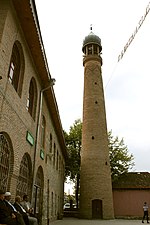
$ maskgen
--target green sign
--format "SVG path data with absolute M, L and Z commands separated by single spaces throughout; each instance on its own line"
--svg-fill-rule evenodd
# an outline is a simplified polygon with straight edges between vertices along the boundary
M 28 130 L 27 132 L 26 139 L 33 147 L 34 143 L 34 138 Z

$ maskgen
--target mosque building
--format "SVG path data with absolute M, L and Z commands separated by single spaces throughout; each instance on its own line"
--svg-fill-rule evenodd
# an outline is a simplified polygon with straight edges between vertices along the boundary
M 60 118 L 54 91 L 53 87 L 55 80 L 51 75 L 47 63 L 44 47 L 42 40 L 36 9 L 34 0 L 2 0 L 0 3 L 0 189 L 11 192 L 13 201 L 16 195 L 22 196 L 27 193 L 34 208 L 34 212 L 40 220 L 40 224 L 47 224 L 63 215 L 64 180 L 65 163 L 67 156 L 65 142 Z

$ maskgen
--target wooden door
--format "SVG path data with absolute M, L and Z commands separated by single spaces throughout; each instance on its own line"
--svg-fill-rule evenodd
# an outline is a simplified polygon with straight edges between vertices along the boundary
M 93 201 L 92 199 L 92 218 L 95 219 L 102 219 L 103 217 L 102 213 L 103 215 L 102 210 L 102 200 L 98 199 L 94 199 Z

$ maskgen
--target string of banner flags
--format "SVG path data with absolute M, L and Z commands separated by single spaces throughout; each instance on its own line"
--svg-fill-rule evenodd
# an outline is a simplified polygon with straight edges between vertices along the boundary
M 131 44 L 135 37 L 137 33 L 141 27 L 150 10 L 150 1 L 147 6 L 144 14 L 140 19 L 137 26 L 136 27 L 134 31 L 130 37 L 127 42 L 124 46 L 123 50 L 121 52 L 118 56 L 118 60 L 117 63 L 120 62 L 120 61 L 123 57 L 125 53 Z M 111 76 L 108 81 L 105 88 L 107 87 L 110 81 L 115 70 L 117 66 L 117 64 L 116 64 L 112 72 Z

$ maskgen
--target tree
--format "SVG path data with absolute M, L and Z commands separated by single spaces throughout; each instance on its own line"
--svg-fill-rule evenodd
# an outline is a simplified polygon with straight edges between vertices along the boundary
M 66 164 L 65 172 L 66 177 L 69 176 L 70 178 L 75 184 L 76 202 L 78 208 L 78 194 L 79 190 L 80 172 L 80 152 L 81 148 L 82 130 L 82 123 L 80 119 L 79 119 L 74 122 L 74 124 L 70 128 L 69 134 L 68 135 L 65 131 L 64 133 L 65 135 L 65 139 L 69 157 L 68 156 L 68 160 Z M 128 149 L 124 142 L 123 137 L 120 141 L 118 137 L 113 137 L 112 132 L 113 131 L 109 131 L 108 134 L 108 141 L 109 153 L 110 161 L 111 173 L 112 181 L 113 181 L 118 178 L 123 173 L 127 173 L 134 165 L 134 161 L 133 163 L 134 158 L 132 154 L 129 154 Z
M 81 144 L 82 128 L 82 124 L 80 119 L 76 120 L 75 120 L 74 124 L 70 128 L 69 134 L 68 134 L 65 132 L 64 131 L 65 138 L 68 154 L 68 160 L 66 164 L 66 169 L 65 172 L 67 177 L 68 175 L 71 179 L 72 180 L 76 179 L 76 175 L 80 173 L 80 156 Z
M 65 173 L 66 177 L 69 176 L 71 180 L 75 183 L 75 194 L 77 207 L 78 209 L 78 199 L 79 189 L 80 171 L 80 156 L 81 144 L 82 128 L 82 124 L 80 119 L 79 119 L 74 122 L 74 124 L 70 128 L 69 134 L 68 134 L 65 132 L 64 132 L 66 144 L 68 152 L 68 156 L 69 156 L 66 164 Z
M 109 131 L 108 134 L 108 139 L 109 155 L 110 159 L 111 173 L 112 181 L 118 179 L 121 174 L 126 173 L 131 169 L 132 169 L 135 164 L 133 160 L 134 160 L 133 154 L 129 154 L 127 146 L 124 143 L 123 137 L 120 141 L 118 137 L 119 136 L 113 137 L 112 132 L 113 131 Z

